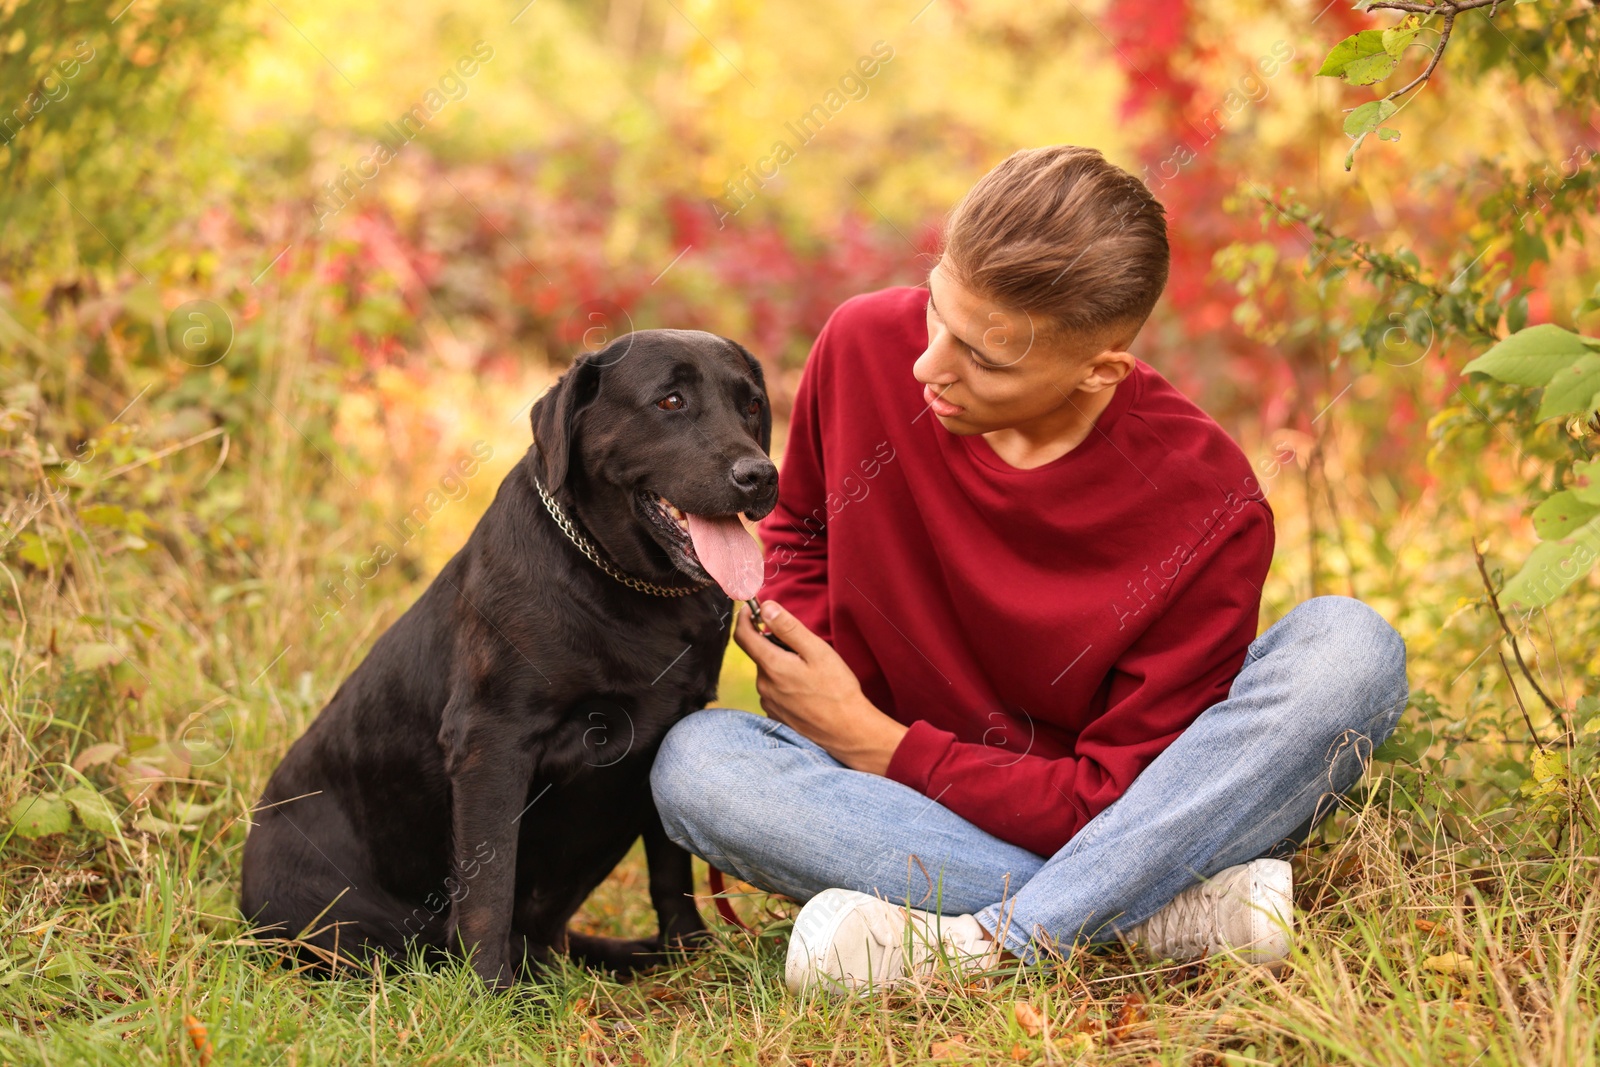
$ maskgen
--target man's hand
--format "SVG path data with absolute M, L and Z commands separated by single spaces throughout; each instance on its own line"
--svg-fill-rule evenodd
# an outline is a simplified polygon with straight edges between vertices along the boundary
M 755 629 L 747 609 L 738 605 L 733 638 L 758 667 L 756 687 L 766 714 L 794 729 L 850 768 L 883 776 L 906 728 L 869 703 L 852 671 L 834 649 L 774 601 L 763 602 L 761 615 L 773 633 L 796 651 L 790 653 L 774 645 Z

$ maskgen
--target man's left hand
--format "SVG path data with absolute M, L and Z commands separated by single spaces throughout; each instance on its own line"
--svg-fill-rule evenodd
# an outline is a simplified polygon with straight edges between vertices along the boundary
M 850 668 L 832 647 L 774 601 L 762 603 L 762 617 L 773 634 L 795 651 L 790 653 L 770 642 L 754 627 L 747 608 L 738 604 L 733 638 L 758 667 L 756 687 L 766 715 L 788 725 L 850 768 L 884 776 L 894 751 L 907 729 L 871 704 Z

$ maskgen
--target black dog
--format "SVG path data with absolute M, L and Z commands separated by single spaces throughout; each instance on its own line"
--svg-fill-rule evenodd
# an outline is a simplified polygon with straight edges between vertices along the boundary
M 584 962 L 622 970 L 648 965 L 705 930 L 693 901 L 690 856 L 666 838 L 651 798 L 647 775 L 663 734 L 681 717 L 713 700 L 732 620 L 730 596 L 752 596 L 750 574 L 760 574 L 760 551 L 739 523 L 738 512 L 760 519 L 777 504 L 777 470 L 769 459 L 771 420 L 760 363 L 739 344 L 698 331 L 638 331 L 578 360 L 532 408 L 535 444 L 507 477 L 466 544 L 410 609 L 384 633 L 270 778 L 243 852 L 241 908 L 263 931 L 304 939 L 306 959 L 399 956 L 415 945 L 427 955 L 470 951 L 476 972 L 497 988 L 563 950 Z M 567 932 L 569 918 L 641 835 L 645 838 L 651 895 L 660 927 L 655 941 L 625 941 Z

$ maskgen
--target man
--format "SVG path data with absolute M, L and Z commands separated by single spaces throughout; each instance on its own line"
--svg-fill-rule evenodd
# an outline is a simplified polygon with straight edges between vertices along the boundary
M 1243 453 L 1211 419 L 1128 349 L 1164 287 L 1170 262 L 1163 209 L 1142 183 L 1089 148 L 1060 146 L 1015 153 L 970 190 L 948 220 L 944 252 L 924 287 L 891 289 L 851 299 L 835 312 L 817 340 L 798 387 L 775 510 L 759 527 L 768 554 L 763 617 L 792 653 L 764 640 L 741 610 L 734 638 L 756 663 L 764 717 L 720 708 L 691 713 L 666 736 L 651 780 L 668 835 L 722 870 L 806 904 L 797 917 L 786 964 L 789 987 L 868 988 L 928 972 L 941 959 L 965 970 L 988 967 L 1008 954 L 1032 963 L 1075 943 L 1127 939 L 1166 959 L 1225 952 L 1270 965 L 1288 955 L 1292 918 L 1289 854 L 1353 784 L 1408 702 L 1404 643 L 1371 608 L 1343 596 L 1309 599 L 1257 638 L 1259 600 L 1273 551 L 1272 513 Z

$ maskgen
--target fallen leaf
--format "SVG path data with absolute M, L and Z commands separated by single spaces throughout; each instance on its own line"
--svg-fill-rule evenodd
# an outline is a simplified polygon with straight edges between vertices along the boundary
M 1015 1043 L 1010 1051 L 1010 1057 L 1013 1061 L 1020 1062 L 1029 1057 L 1030 1053 L 1026 1046 L 1019 1043 Z
M 89 767 L 109 762 L 123 752 L 123 746 L 115 742 L 106 742 L 90 746 L 79 753 L 72 763 L 74 769 L 81 772 Z
M 193 1015 L 185 1015 L 186 1028 L 192 1044 L 197 1054 L 201 1067 L 207 1067 L 213 1055 L 213 1048 L 208 1036 L 207 1029 L 204 1024 Z
M 186 828 L 192 830 L 196 827 L 186 827 L 171 823 L 147 812 L 138 817 L 132 824 L 134 829 L 159 836 L 166 836 L 175 835 Z
M 87 786 L 79 785 L 66 791 L 62 796 L 74 809 L 85 826 L 108 837 L 120 837 L 117 811 L 99 792 Z
M 48 792 L 21 798 L 8 810 L 6 818 L 15 828 L 15 834 L 28 839 L 33 839 L 67 831 L 71 825 L 71 810 L 67 802 L 54 793 Z
M 1471 956 L 1456 951 L 1427 957 L 1423 964 L 1426 968 L 1442 974 L 1463 975 L 1475 973 L 1476 968 Z
M 1016 1002 L 1013 1007 L 1015 1019 L 1019 1025 L 1029 1037 L 1040 1036 L 1044 1023 L 1043 1017 L 1037 1009 L 1027 1002 Z
M 966 1052 L 966 1043 L 964 1038 L 958 1035 L 943 1041 L 937 1041 L 932 1044 L 930 1050 L 930 1058 L 934 1060 L 949 1059 Z
M 102 642 L 92 642 L 76 645 L 73 650 L 74 670 L 81 672 L 88 672 L 120 662 L 124 656 L 123 650 L 114 645 Z
M 1143 997 L 1137 994 L 1130 993 L 1123 998 L 1119 1004 L 1110 1026 L 1107 1038 L 1108 1044 L 1116 1044 L 1133 1036 L 1135 1030 L 1148 1018 L 1148 1007 Z

